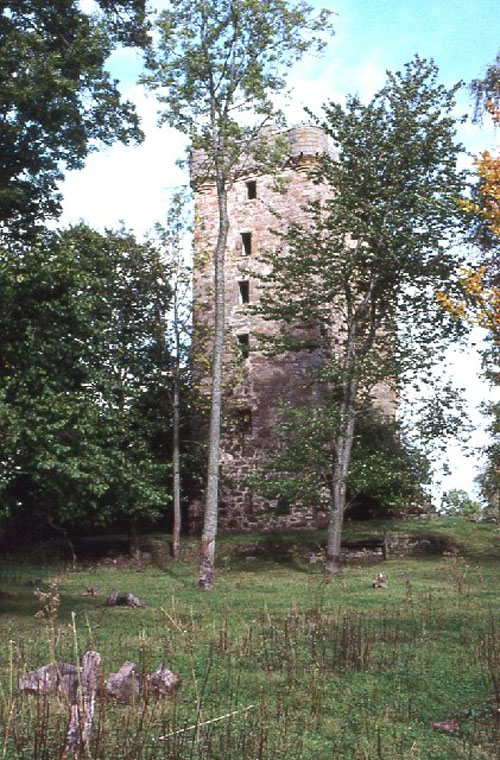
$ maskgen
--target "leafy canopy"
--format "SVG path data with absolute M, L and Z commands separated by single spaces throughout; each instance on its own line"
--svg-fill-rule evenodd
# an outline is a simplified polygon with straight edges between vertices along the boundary
M 471 517 L 479 515 L 481 511 L 479 503 L 471 498 L 468 493 L 461 489 L 452 489 L 443 494 L 440 507 L 440 511 L 448 516 L 457 517 L 455 516 Z
M 165 386 L 168 375 L 168 356 L 161 340 L 170 294 L 165 272 L 157 251 L 151 246 L 140 245 L 126 232 L 100 234 L 82 225 L 59 232 L 46 234 L 21 252 L 0 251 L 0 286 L 4 296 L 0 305 L 0 340 L 3 348 L 0 364 L 0 498 L 3 511 L 23 519 L 47 516 L 60 524 L 107 523 L 122 515 L 157 515 L 169 498 L 166 493 L 165 438 L 170 422 Z
M 271 272 L 260 276 L 264 288 L 258 310 L 267 321 L 275 320 L 281 331 L 276 341 L 278 348 L 316 348 L 341 374 L 354 372 L 372 385 L 384 378 L 395 378 L 416 368 L 416 358 L 420 364 L 429 362 L 457 328 L 436 303 L 435 294 L 453 275 L 458 254 L 453 247 L 462 229 L 463 216 L 457 202 L 464 188 L 465 174 L 456 168 L 461 146 L 455 142 L 454 87 L 449 91 L 437 83 L 437 66 L 416 57 L 402 72 L 388 75 L 388 83 L 366 106 L 356 97 L 349 98 L 345 107 L 329 102 L 321 125 L 331 139 L 336 153 L 322 158 L 314 175 L 322 196 L 308 205 L 305 219 L 290 224 L 285 233 L 278 233 L 278 251 L 262 255 Z M 302 328 L 318 328 L 314 338 Z
M 328 12 L 322 11 L 313 17 L 311 6 L 303 2 L 292 4 L 284 0 L 172 0 L 169 8 L 160 14 L 157 24 L 160 35 L 156 49 L 149 49 L 147 62 L 150 73 L 144 80 L 150 87 L 159 90 L 158 98 L 162 105 L 162 119 L 190 136 L 195 146 L 218 152 L 228 166 L 243 146 L 236 146 L 246 131 L 244 125 L 257 116 L 258 128 L 276 112 L 272 100 L 285 86 L 283 72 L 310 47 L 322 48 L 318 33 L 329 29 Z
M 0 234 L 10 237 L 24 237 L 45 219 L 57 215 L 59 208 L 57 185 L 63 175 L 63 168 L 80 168 L 89 152 L 100 142 L 108 144 L 117 139 L 124 142 L 142 138 L 132 103 L 122 101 L 116 84 L 106 71 L 105 62 L 115 44 L 141 41 L 138 34 L 131 35 L 133 28 L 140 30 L 143 19 L 143 0 L 101 0 L 102 15 L 88 16 L 82 11 L 77 0 L 4 0 L 0 17 Z

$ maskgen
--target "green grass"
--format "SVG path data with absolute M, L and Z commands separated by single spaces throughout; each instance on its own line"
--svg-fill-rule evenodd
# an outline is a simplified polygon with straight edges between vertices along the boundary
M 59 660 L 76 662 L 72 612 L 76 623 L 78 652 L 96 648 L 102 655 L 104 674 L 115 670 L 126 660 L 134 660 L 147 673 L 163 662 L 182 677 L 183 684 L 175 699 L 124 706 L 100 698 L 89 757 L 135 760 L 175 759 L 286 760 L 359 760 L 443 760 L 493 758 L 499 725 L 498 554 L 498 527 L 448 520 L 348 524 L 346 535 L 359 537 L 394 532 L 449 536 L 459 545 L 459 556 L 391 559 L 384 564 L 350 564 L 343 575 L 326 583 L 320 566 L 308 563 L 308 555 L 325 539 L 322 533 L 230 536 L 219 540 L 217 585 L 213 593 L 196 590 L 195 541 L 185 543 L 185 560 L 160 566 L 98 564 L 73 571 L 57 564 L 35 565 L 17 558 L 1 567 L 0 587 L 14 596 L 0 600 L 0 759 L 28 758 L 52 760 L 60 756 L 67 719 L 67 707 L 54 698 L 50 702 L 14 693 L 18 674 L 51 661 L 53 648 Z M 56 581 L 62 598 L 53 627 L 33 617 L 41 605 L 27 582 L 39 578 Z M 105 597 L 111 588 L 133 592 L 149 605 L 143 610 L 104 607 Z M 270 549 L 249 560 L 241 554 L 241 547 L 257 541 Z M 457 720 L 461 727 L 450 735 L 432 729 L 433 721 Z M 389 589 L 373 590 L 370 583 L 381 568 L 387 574 Z M 97 587 L 102 594 L 95 598 L 82 595 L 88 585 Z M 192 731 L 187 727 L 222 718 Z M 158 737 L 175 734 L 164 742 Z

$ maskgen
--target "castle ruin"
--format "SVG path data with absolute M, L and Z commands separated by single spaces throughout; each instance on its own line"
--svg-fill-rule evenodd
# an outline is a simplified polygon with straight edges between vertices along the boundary
M 310 172 L 319 156 L 328 150 L 327 136 L 318 126 L 295 126 L 285 134 L 288 146 L 288 154 L 280 171 L 280 185 L 278 189 L 275 174 L 262 174 L 249 167 L 229 188 L 228 205 L 230 224 L 225 272 L 226 337 L 225 360 L 225 410 L 221 443 L 221 470 L 219 508 L 219 524 L 221 532 L 316 526 L 319 513 L 301 509 L 278 515 L 277 504 L 267 503 L 242 485 L 241 481 L 275 445 L 275 429 L 280 403 L 287 402 L 295 404 L 305 403 L 311 391 L 309 373 L 315 355 L 310 353 L 267 356 L 258 348 L 255 334 L 268 332 L 270 326 L 248 308 L 259 302 L 259 283 L 252 275 L 259 267 L 259 252 L 275 248 L 278 242 L 274 230 L 284 230 L 289 221 L 297 219 L 306 203 L 326 191 L 311 181 Z M 213 322 L 213 255 L 217 234 L 218 209 L 215 185 L 208 180 L 197 181 L 196 165 L 193 161 L 192 182 L 195 194 L 194 267 L 194 349 L 202 392 L 209 393 L 210 387 L 207 356 L 210 344 L 210 326 Z M 203 506 L 201 497 L 191 503 L 189 521 L 193 530 L 201 525 Z
M 230 222 L 225 269 L 225 330 L 224 413 L 221 442 L 219 508 L 219 527 L 221 532 L 253 530 L 273 530 L 289 527 L 323 527 L 328 517 L 321 507 L 280 510 L 279 500 L 266 502 L 241 483 L 276 446 L 276 424 L 281 404 L 306 405 L 318 390 L 311 385 L 311 370 L 318 361 L 314 351 L 268 356 L 260 349 L 255 335 L 274 329 L 250 308 L 259 303 L 259 283 L 254 274 L 263 268 L 259 253 L 276 249 L 279 242 L 275 232 L 285 230 L 290 222 L 302 218 L 304 206 L 310 201 L 326 195 L 329 188 L 313 183 L 311 171 L 321 155 L 329 151 L 328 138 L 318 126 L 305 125 L 293 127 L 286 133 L 287 155 L 279 172 L 279 188 L 276 174 L 259 173 L 250 163 L 248 171 L 242 170 L 228 191 L 228 210 Z M 214 272 L 213 259 L 218 229 L 218 210 L 216 189 L 213 181 L 197 176 L 197 162 L 192 163 L 192 183 L 195 195 L 194 266 L 194 333 L 193 348 L 202 395 L 210 393 L 210 366 L 211 330 L 214 319 Z M 194 533 L 201 527 L 203 516 L 203 499 L 192 498 L 189 515 L 190 529 Z M 381 406 L 391 407 L 392 403 L 388 389 L 381 388 L 378 395 Z

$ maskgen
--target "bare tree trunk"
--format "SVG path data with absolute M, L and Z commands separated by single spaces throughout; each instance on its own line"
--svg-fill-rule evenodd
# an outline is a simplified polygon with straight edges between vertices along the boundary
M 180 550 L 181 515 L 180 492 L 180 404 L 178 366 L 177 366 L 174 381 L 173 408 L 173 496 L 174 516 L 172 536 L 172 551 L 174 559 L 178 559 Z
M 327 548 L 325 568 L 325 572 L 332 574 L 341 573 L 340 558 L 341 541 L 343 522 L 346 503 L 346 483 L 350 465 L 355 423 L 355 407 L 357 387 L 357 382 L 354 378 L 347 383 L 345 399 L 341 411 L 341 424 L 342 428 L 336 442 L 336 457 L 333 471 L 330 512 L 327 535 Z
M 229 226 L 227 203 L 227 190 L 224 174 L 221 169 L 217 169 L 217 190 L 219 206 L 219 229 L 215 253 L 215 323 L 212 365 L 212 391 L 210 420 L 207 483 L 203 531 L 201 540 L 198 585 L 200 589 L 211 590 L 214 586 L 215 552 L 215 541 L 217 533 L 218 513 L 218 500 L 221 416 L 222 406 L 222 385 L 225 315 L 225 304 L 224 300 L 225 288 L 225 255 Z

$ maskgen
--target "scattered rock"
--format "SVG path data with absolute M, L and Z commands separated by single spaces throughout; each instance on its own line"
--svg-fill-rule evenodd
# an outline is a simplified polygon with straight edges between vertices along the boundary
M 180 687 L 182 680 L 168 668 L 161 664 L 151 675 L 148 680 L 149 689 L 150 691 L 159 695 L 170 695 L 176 691 Z
M 85 591 L 83 592 L 83 596 L 95 597 L 99 596 L 99 592 L 97 588 L 95 587 L 87 587 Z
M 106 685 L 106 693 L 114 698 L 124 702 L 129 702 L 138 697 L 141 690 L 141 679 L 133 662 L 126 661 L 116 673 L 110 673 Z
M 144 679 L 137 669 L 134 662 L 126 661 L 116 673 L 111 673 L 106 684 L 106 694 L 122 702 L 131 702 L 141 696 L 146 691 L 157 696 L 170 696 L 179 688 L 182 682 L 180 678 L 164 665 L 160 665 L 152 674 Z
M 460 728 L 460 724 L 456 721 L 443 721 L 441 722 L 433 722 L 432 727 L 436 730 L 446 733 L 452 733 Z
M 107 606 L 128 606 L 136 608 L 145 608 L 146 606 L 139 598 L 129 592 L 123 593 L 113 588 L 109 594 L 106 603 Z
M 60 662 L 42 667 L 26 674 L 19 679 L 17 690 L 39 696 L 56 695 L 63 697 L 73 705 L 78 705 L 79 701 L 78 693 L 79 679 L 82 687 L 84 709 L 89 732 L 92 719 L 100 665 L 100 656 L 98 652 L 87 652 L 83 657 L 82 668 L 78 669 L 73 665 Z M 106 694 L 122 702 L 130 703 L 147 693 L 157 697 L 170 696 L 181 686 L 182 680 L 165 665 L 161 665 L 149 676 L 143 677 L 133 662 L 126 661 L 117 672 L 109 674 L 105 687 Z M 78 721 L 75 716 L 80 713 L 73 711 L 68 737 L 77 734 L 76 728 Z M 80 670 L 80 679 L 77 677 Z
M 309 561 L 311 564 L 315 564 L 322 563 L 325 561 L 325 553 L 323 549 L 319 549 L 309 555 Z
M 376 579 L 372 582 L 372 587 L 376 589 L 386 589 L 389 587 L 388 586 L 387 582 L 383 573 L 378 573 Z
M 53 694 L 56 694 L 65 698 L 72 702 L 76 699 L 77 684 L 78 680 L 77 675 L 77 669 L 74 665 L 61 662 L 57 662 L 54 664 L 43 666 L 36 670 L 29 672 L 19 679 L 17 688 L 19 692 L 23 691 L 41 696 Z

